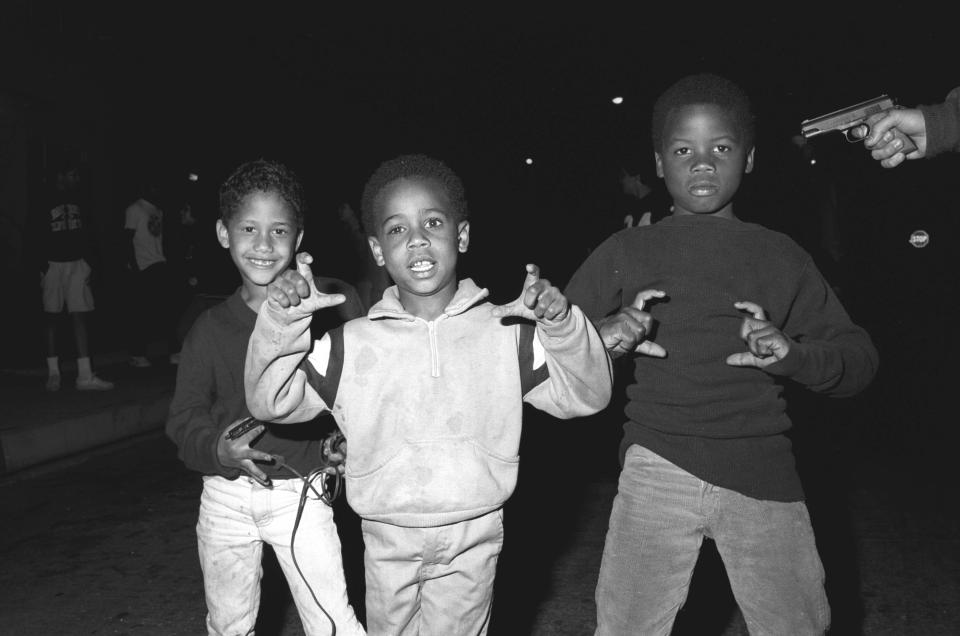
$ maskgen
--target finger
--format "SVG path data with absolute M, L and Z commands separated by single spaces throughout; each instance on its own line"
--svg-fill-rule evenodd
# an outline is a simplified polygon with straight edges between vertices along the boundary
M 635 351 L 644 355 L 663 358 L 667 355 L 666 350 L 660 345 L 654 342 L 647 340 L 645 340 L 635 347 Z
M 241 463 L 241 468 L 247 472 L 251 477 L 263 486 L 270 486 L 270 478 L 250 459 L 244 459 Z M 267 456 L 271 459 L 273 457 Z
M 530 263 L 525 266 L 527 274 L 526 275 L 524 285 L 524 289 L 528 288 L 540 278 L 540 268 L 535 264 Z
M 641 290 L 636 296 L 631 306 L 639 310 L 643 310 L 646 302 L 654 298 L 663 298 L 667 294 L 660 290 Z
M 767 320 L 765 312 L 758 304 L 748 301 L 741 301 L 733 303 L 737 309 L 750 312 L 756 320 Z
M 899 110 L 891 110 L 873 120 L 872 122 L 868 119 L 870 129 L 870 133 L 864 142 L 870 148 L 880 142 L 882 136 L 886 133 L 900 121 Z
M 320 309 L 334 306 L 342 304 L 346 301 L 346 296 L 342 294 L 322 294 L 318 296 L 317 302 Z
M 756 367 L 760 366 L 760 360 L 750 352 L 742 352 L 729 355 L 726 360 L 726 362 L 729 366 L 746 367 Z
M 306 252 L 297 253 L 296 260 L 296 268 L 298 273 L 307 281 L 313 281 L 313 276 L 310 265 L 313 261 L 312 256 Z

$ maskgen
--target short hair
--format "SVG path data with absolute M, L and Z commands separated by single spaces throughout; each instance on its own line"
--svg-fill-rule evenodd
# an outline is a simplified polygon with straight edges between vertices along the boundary
M 660 151 L 663 140 L 664 127 L 671 113 L 676 109 L 695 104 L 712 104 L 726 110 L 733 118 L 742 135 L 746 147 L 752 147 L 755 137 L 755 122 L 750 99 L 741 87 L 729 79 L 710 73 L 701 73 L 683 77 L 665 90 L 656 101 L 653 108 L 651 130 L 654 151 Z
M 284 200 L 294 213 L 295 222 L 298 230 L 304 229 L 305 203 L 302 185 L 294 172 L 281 163 L 261 158 L 241 164 L 222 184 L 219 190 L 220 221 L 227 225 L 239 209 L 246 197 L 257 192 L 266 193 L 274 193 Z
M 363 190 L 361 201 L 362 224 L 365 232 L 369 235 L 376 235 L 377 207 L 379 196 L 388 185 L 401 178 L 418 179 L 428 179 L 438 182 L 444 190 L 452 207 L 451 211 L 456 224 L 468 218 L 468 211 L 463 183 L 457 174 L 442 161 L 422 154 L 409 154 L 399 156 L 381 163 L 368 180 Z

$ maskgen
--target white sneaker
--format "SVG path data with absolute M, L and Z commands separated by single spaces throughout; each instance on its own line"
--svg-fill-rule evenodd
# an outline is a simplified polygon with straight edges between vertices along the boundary
M 94 375 L 93 375 L 88 379 L 77 379 L 76 384 L 76 390 L 85 390 L 104 391 L 114 389 L 114 383 L 102 379 Z
M 139 368 L 146 368 L 152 366 L 151 362 L 144 356 L 131 356 L 129 362 L 131 366 Z
M 46 390 L 50 392 L 55 392 L 60 390 L 61 386 L 61 376 L 58 374 L 49 374 L 46 383 Z

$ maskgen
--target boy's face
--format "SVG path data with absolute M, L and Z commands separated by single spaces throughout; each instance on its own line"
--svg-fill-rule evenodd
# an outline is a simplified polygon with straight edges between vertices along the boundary
M 754 149 L 746 147 L 732 117 L 722 108 L 710 104 L 685 106 L 672 112 L 666 121 L 661 149 L 655 152 L 657 175 L 662 178 L 673 200 L 675 214 L 713 215 L 733 219 L 732 200 L 740 184 L 743 175 L 752 171 Z
M 246 197 L 226 226 L 221 220 L 217 220 L 217 234 L 220 244 L 230 252 L 230 256 L 241 275 L 244 287 L 248 292 L 265 293 L 266 286 L 287 269 L 293 258 L 302 238 L 302 231 L 297 229 L 294 211 L 275 193 L 254 192 Z
M 384 266 L 398 287 L 401 301 L 408 310 L 414 309 L 407 303 L 418 303 L 420 298 L 440 296 L 445 302 L 451 300 L 457 288 L 456 267 L 458 254 L 466 252 L 469 242 L 469 224 L 466 220 L 455 223 L 449 199 L 441 186 L 433 180 L 402 178 L 389 184 L 380 194 L 375 235 L 368 238 L 374 258 L 379 266 Z

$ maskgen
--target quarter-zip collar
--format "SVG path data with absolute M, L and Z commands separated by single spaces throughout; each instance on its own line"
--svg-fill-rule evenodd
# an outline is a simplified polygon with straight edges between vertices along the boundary
M 489 295 L 489 291 L 485 288 L 479 288 L 469 277 L 458 282 L 458 288 L 453 298 L 445 308 L 440 318 L 453 316 L 462 313 Z M 397 286 L 393 285 L 385 291 L 381 300 L 374 305 L 368 312 L 368 319 L 373 320 L 389 318 L 411 321 L 419 319 L 404 309 L 400 302 Z

